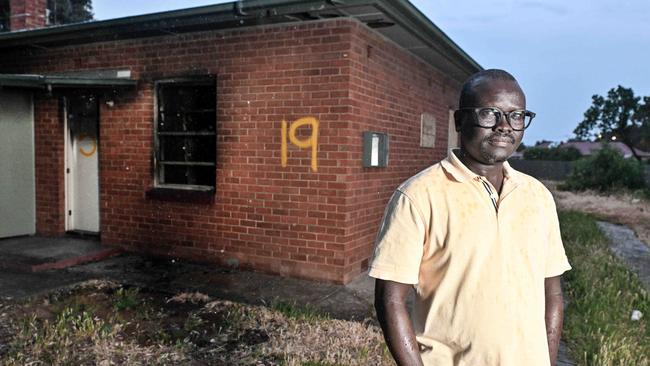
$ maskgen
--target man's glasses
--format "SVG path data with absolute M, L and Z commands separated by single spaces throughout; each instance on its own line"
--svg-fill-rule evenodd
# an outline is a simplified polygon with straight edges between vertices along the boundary
M 496 107 L 481 107 L 479 108 L 460 108 L 459 111 L 473 111 L 475 115 L 477 123 L 474 125 L 484 128 L 492 128 L 498 124 L 503 116 L 505 116 L 507 122 L 513 130 L 519 131 L 523 131 L 529 126 L 536 114 L 533 112 L 526 110 L 514 110 L 507 113 Z

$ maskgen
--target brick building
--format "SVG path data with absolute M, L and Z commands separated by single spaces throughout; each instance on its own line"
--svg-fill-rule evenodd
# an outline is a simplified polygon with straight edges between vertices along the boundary
M 457 141 L 449 121 L 463 80 L 481 67 L 406 0 L 393 0 L 258 0 L 202 7 L 103 21 L 46 27 L 40 10 L 24 12 L 20 21 L 10 23 L 10 32 L 0 33 L 0 171 L 0 237 L 29 234 L 59 236 L 71 231 L 98 233 L 103 243 L 147 253 L 242 266 L 276 274 L 345 283 L 366 270 L 380 219 L 390 194 L 402 180 L 444 157 L 449 144 Z M 42 10 L 43 0 L 10 0 L 10 6 Z

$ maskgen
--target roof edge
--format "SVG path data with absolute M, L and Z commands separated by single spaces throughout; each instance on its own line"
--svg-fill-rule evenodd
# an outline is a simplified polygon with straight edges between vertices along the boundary
M 457 60 L 461 61 L 470 73 L 474 73 L 483 70 L 482 66 L 470 56 L 443 31 L 438 27 L 425 15 L 420 10 L 407 0 L 376 0 L 376 3 L 383 9 L 388 11 L 402 22 L 402 25 L 408 27 L 413 34 L 419 35 L 421 40 L 433 48 L 438 48 L 431 39 L 437 39 L 442 41 L 445 48 L 456 56 Z M 427 31 L 425 36 L 415 30 L 420 29 Z
M 372 6 L 391 18 L 413 36 L 429 48 L 440 54 L 463 74 L 470 75 L 483 69 L 480 65 L 408 0 L 247 0 L 244 6 L 238 6 L 239 2 L 233 2 L 112 19 L 87 22 L 0 34 L 0 48 L 39 47 L 66 44 L 78 44 L 136 38 L 214 29 L 234 29 L 238 27 L 265 24 L 265 17 L 277 16 L 281 13 L 312 11 L 316 12 L 326 9 L 334 10 L 354 6 Z M 301 20 L 285 20 L 277 21 L 283 23 Z

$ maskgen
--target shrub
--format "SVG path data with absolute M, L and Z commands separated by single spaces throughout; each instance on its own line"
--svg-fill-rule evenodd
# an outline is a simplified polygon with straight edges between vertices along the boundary
M 540 160 L 563 161 L 571 161 L 578 160 L 582 156 L 579 150 L 575 148 L 571 147 L 566 148 L 560 147 L 556 147 L 552 148 L 530 148 L 525 150 L 523 154 L 524 159 L 529 160 Z
M 639 161 L 632 159 L 625 159 L 619 151 L 605 144 L 601 150 L 589 157 L 578 160 L 575 164 L 572 172 L 567 179 L 563 187 L 567 189 L 574 190 L 594 189 L 602 192 L 611 190 L 624 188 L 636 190 L 646 188 L 644 165 Z

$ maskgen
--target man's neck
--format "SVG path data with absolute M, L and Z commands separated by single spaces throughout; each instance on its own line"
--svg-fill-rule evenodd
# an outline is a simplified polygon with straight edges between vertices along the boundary
M 504 173 L 503 162 L 496 162 L 490 165 L 482 163 L 474 159 L 461 148 L 459 151 L 458 156 L 462 163 L 471 171 L 478 175 L 485 177 L 496 189 L 500 193 L 502 188 Z

